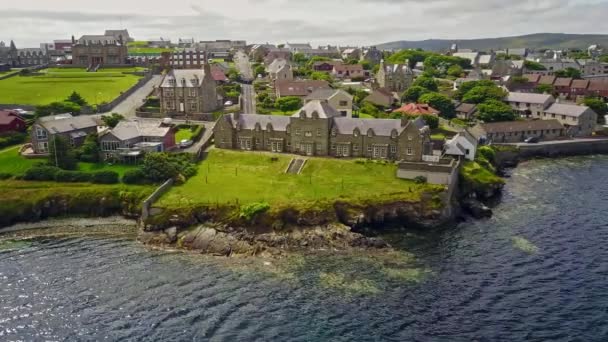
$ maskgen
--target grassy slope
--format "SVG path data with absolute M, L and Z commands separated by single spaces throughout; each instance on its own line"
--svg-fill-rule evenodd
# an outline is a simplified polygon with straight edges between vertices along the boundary
M 499 184 L 504 184 L 504 180 L 485 168 L 481 167 L 477 162 L 468 161 L 463 164 L 461 171 L 461 174 L 465 181 L 471 184 L 476 187 L 483 188 L 494 185 Z
M 75 68 L 73 69 L 49 69 L 43 76 L 18 76 L 0 81 L 0 103 L 22 104 L 35 105 L 44 104 L 65 99 L 73 90 L 79 93 L 91 104 L 97 104 L 111 101 L 123 92 L 133 86 L 138 81 L 139 77 L 134 75 L 126 75 L 121 72 L 132 71 L 136 69 L 128 70 L 110 69 L 93 73 L 87 73 L 83 69 Z
M 0 151 L 0 173 L 7 173 L 13 175 L 21 175 L 29 168 L 39 163 L 47 163 L 47 158 L 27 159 L 22 157 L 18 154 L 19 146 L 15 146 L 1 150 Z M 128 165 L 110 165 L 102 163 L 85 163 L 81 162 L 79 165 L 79 170 L 87 172 L 91 172 L 111 170 L 117 172 L 122 177 L 126 171 L 137 167 L 136 166 Z
M 238 198 L 240 204 L 265 201 L 275 206 L 286 206 L 296 204 L 313 203 L 317 201 L 331 202 L 341 199 L 351 202 L 362 202 L 368 200 L 418 200 L 422 192 L 429 190 L 440 190 L 444 187 L 428 185 L 420 185 L 413 182 L 396 178 L 396 166 L 392 164 L 366 163 L 357 163 L 353 160 L 310 158 L 301 175 L 289 175 L 284 173 L 292 157 L 287 155 L 219 150 L 215 149 L 199 167 L 198 175 L 192 178 L 185 184 L 174 188 L 160 200 L 159 207 L 176 208 L 192 205 L 202 205 L 214 203 L 235 203 Z M 271 157 L 278 158 L 276 162 L 271 162 Z

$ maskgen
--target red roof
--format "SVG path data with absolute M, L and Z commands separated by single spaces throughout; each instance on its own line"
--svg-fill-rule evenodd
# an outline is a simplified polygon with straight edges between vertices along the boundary
M 438 115 L 440 112 L 427 104 L 409 103 L 394 111 L 394 112 L 398 112 L 413 115 Z
M 226 81 L 228 80 L 226 76 L 220 67 L 215 65 L 211 65 L 211 73 L 215 81 Z
M 554 81 L 555 83 L 556 76 L 546 75 L 547 76 L 542 76 L 539 81 L 539 84 L 542 84 L 553 85 Z
M 571 88 L 582 89 L 587 89 L 589 85 L 589 80 L 573 80 L 571 87 Z
M 591 80 L 589 86 L 588 90 L 593 91 L 608 91 L 608 81 L 598 80 Z
M 12 111 L 0 111 L 0 125 L 8 125 L 10 124 L 16 120 L 24 122 L 24 120 L 16 113 Z
M 523 77 L 525 77 L 528 81 L 529 82 L 534 83 L 538 83 L 541 77 L 541 75 L 537 74 L 524 74 Z

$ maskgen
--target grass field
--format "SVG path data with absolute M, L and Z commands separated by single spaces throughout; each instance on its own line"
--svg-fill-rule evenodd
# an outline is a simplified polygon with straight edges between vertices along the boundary
M 159 54 L 159 55 L 163 52 L 171 52 L 174 50 L 170 48 L 160 48 L 140 47 L 129 47 L 127 52 L 131 55 L 144 54 Z
M 396 165 L 371 162 L 322 158 L 310 158 L 300 175 L 286 174 L 284 173 L 292 157 L 288 155 L 233 151 L 214 149 L 200 166 L 198 174 L 181 186 L 174 187 L 158 202 L 159 207 L 178 208 L 191 205 L 234 203 L 238 200 L 240 204 L 256 202 L 267 202 L 272 205 L 285 206 L 298 203 L 332 202 L 339 199 L 351 202 L 371 200 L 417 200 L 425 190 L 442 190 L 443 187 L 417 183 L 396 178 Z M 270 160 L 277 157 L 277 161 Z
M 15 176 L 22 175 L 27 170 L 33 166 L 40 163 L 47 163 L 47 158 L 26 159 L 18 154 L 19 146 L 15 146 L 0 151 L 0 173 L 7 173 Z M 109 171 L 115 171 L 122 177 L 126 171 L 136 168 L 138 166 L 117 164 L 115 165 L 110 165 L 103 163 L 86 163 L 80 162 L 78 165 L 78 170 L 86 172 Z
M 135 71 L 135 68 L 127 69 L 102 69 L 94 73 L 89 73 L 80 68 L 61 69 L 60 68 L 47 69 L 43 76 L 16 76 L 0 81 L 0 103 L 32 105 L 40 105 L 65 100 L 74 90 L 84 97 L 89 104 L 98 104 L 111 101 L 138 82 L 139 76 L 123 74 L 128 71 Z

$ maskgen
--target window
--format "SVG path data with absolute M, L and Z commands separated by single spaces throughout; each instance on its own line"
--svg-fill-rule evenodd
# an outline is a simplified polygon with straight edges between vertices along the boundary
M 372 151 L 372 146 L 370 145 L 368 145 L 367 149 L 368 153 L 371 153 Z
M 192 88 L 191 90 L 190 88 L 190 96 L 192 97 L 196 97 L 196 89 Z
M 311 131 L 306 131 L 305 134 L 306 137 L 312 137 L 313 135 Z
M 102 151 L 115 151 L 120 147 L 120 143 L 115 141 L 102 141 Z
M 174 103 L 173 101 L 167 101 L 166 104 L 166 108 L 172 110 L 176 109 L 175 108 Z
M 320 137 L 321 135 L 321 129 L 319 128 L 317 128 L 317 136 Z
M 39 127 L 37 127 L 36 130 L 36 135 L 37 139 L 41 139 L 40 140 L 44 139 L 48 139 L 48 135 L 47 131 Z
M 413 140 L 413 136 L 412 135 L 408 135 L 407 138 L 408 141 L 412 141 Z
M 38 148 L 40 152 L 47 152 L 48 150 L 48 143 L 46 142 L 39 142 L 38 144 Z
M 198 110 L 197 109 L 197 105 L 196 102 L 192 102 L 190 105 L 190 109 L 194 111 Z
M 413 155 L 413 151 L 412 147 L 408 147 L 407 150 L 407 155 Z
M 298 127 L 295 131 L 295 133 L 297 136 L 301 135 L 301 132 L 299 128 Z
M 348 104 L 348 102 L 346 101 L 339 101 L 339 106 L 347 106 Z
M 391 145 L 390 148 L 391 153 L 395 154 L 397 151 L 396 145 Z
M 336 149 L 336 145 L 334 144 L 332 144 L 331 147 L 332 150 L 335 150 Z
M 358 144 L 353 144 L 353 150 L 354 152 L 358 152 L 359 151 Z

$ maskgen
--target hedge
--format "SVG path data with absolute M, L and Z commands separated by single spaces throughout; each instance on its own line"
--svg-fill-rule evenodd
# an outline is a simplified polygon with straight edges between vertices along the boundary
M 61 170 L 56 172 L 55 177 L 55 181 L 60 182 L 90 182 L 91 180 L 91 174 L 83 172 L 77 171 L 73 171 Z
M 56 167 L 52 166 L 36 166 L 27 170 L 24 175 L 24 180 L 47 181 L 54 181 L 57 173 L 62 170 Z
M 100 171 L 91 174 L 91 180 L 93 183 L 100 184 L 115 184 L 119 182 L 119 175 L 117 172 L 111 171 Z

